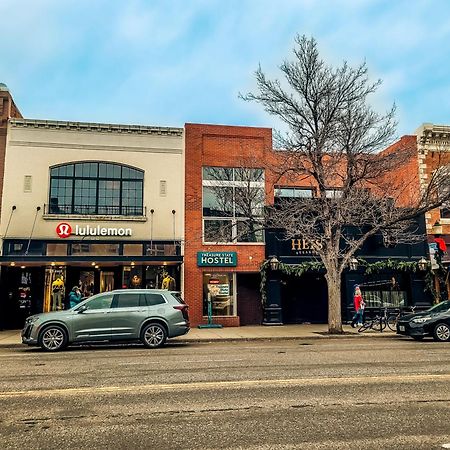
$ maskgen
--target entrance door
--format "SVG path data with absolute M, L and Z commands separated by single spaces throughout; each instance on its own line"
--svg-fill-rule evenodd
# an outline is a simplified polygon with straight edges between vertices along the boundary
M 245 274 L 237 273 L 237 310 L 241 326 L 244 325 L 260 325 L 262 321 L 262 309 L 260 289 L 260 282 L 261 278 L 260 274 Z
M 328 304 L 326 283 L 323 275 L 313 274 L 305 274 L 300 277 L 288 277 L 283 281 L 281 294 L 282 300 L 283 323 L 327 323 L 328 313 Z

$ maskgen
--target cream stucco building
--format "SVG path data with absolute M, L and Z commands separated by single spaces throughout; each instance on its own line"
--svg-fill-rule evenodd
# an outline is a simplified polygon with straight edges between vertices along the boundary
M 180 289 L 182 256 L 181 244 L 184 233 L 184 128 L 121 125 L 20 119 L 10 119 L 8 126 L 5 159 L 4 186 L 1 207 L 0 234 L 2 238 L 2 296 L 7 303 L 6 311 L 22 313 L 45 311 L 62 308 L 72 286 L 81 285 L 84 295 L 120 287 L 160 287 L 164 280 L 173 288 Z

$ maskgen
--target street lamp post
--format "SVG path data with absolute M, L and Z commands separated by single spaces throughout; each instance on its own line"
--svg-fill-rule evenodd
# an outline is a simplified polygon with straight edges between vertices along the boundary
M 283 325 L 282 319 L 281 296 L 281 284 L 278 271 L 280 266 L 280 262 L 276 256 L 272 255 L 268 260 L 269 269 L 268 274 L 268 280 L 266 284 L 266 300 L 263 313 L 263 325 Z

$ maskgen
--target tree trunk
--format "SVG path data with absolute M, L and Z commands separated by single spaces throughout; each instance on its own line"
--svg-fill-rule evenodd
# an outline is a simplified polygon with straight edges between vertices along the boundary
M 343 334 L 342 324 L 341 301 L 341 278 L 340 274 L 336 269 L 332 268 L 331 270 L 327 270 L 326 276 L 328 291 L 328 332 L 331 334 Z

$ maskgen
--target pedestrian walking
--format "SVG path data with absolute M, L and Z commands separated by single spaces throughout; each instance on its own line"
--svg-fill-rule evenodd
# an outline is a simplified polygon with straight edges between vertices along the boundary
M 353 300 L 354 302 L 355 314 L 353 317 L 351 324 L 352 327 L 361 326 L 363 323 L 363 317 L 364 313 L 365 305 L 359 285 L 356 285 L 354 291 L 354 295 Z

